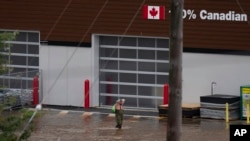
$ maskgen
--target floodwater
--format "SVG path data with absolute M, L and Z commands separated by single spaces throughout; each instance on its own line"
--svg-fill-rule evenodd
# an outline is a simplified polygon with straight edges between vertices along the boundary
M 115 128 L 115 119 L 114 114 L 110 113 L 96 112 L 77 111 L 63 110 L 53 110 L 43 110 L 44 114 L 38 118 L 34 120 L 35 126 L 34 131 L 28 141 L 166 141 L 167 135 L 167 119 L 156 116 L 125 115 L 122 129 Z M 182 125 L 182 141 L 229 141 L 229 124 L 234 123 L 241 122 L 243 121 L 231 121 L 227 125 L 224 120 L 205 119 L 195 118 L 184 118 Z

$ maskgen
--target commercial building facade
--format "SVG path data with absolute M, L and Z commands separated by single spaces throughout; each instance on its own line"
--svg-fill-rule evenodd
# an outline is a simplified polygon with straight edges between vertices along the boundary
M 168 83 L 168 76 L 170 20 L 170 3 L 162 0 L 155 1 L 151 0 L 132 0 L 124 1 L 106 0 L 102 1 L 70 0 L 54 0 L 50 1 L 39 0 L 34 3 L 32 0 L 23 1 L 13 0 L 11 1 L 0 1 L 0 28 L 6 30 L 36 31 L 40 33 L 39 37 L 41 43 L 39 51 L 39 69 L 42 70 L 42 86 L 43 98 L 40 99 L 44 104 L 59 105 L 84 106 L 83 85 L 86 79 L 90 80 L 91 84 L 90 99 L 91 106 L 102 106 L 111 105 L 116 98 L 123 97 L 128 99 L 127 107 L 136 108 L 150 108 L 155 109 L 162 101 L 162 87 L 164 83 Z M 214 93 L 239 94 L 240 85 L 244 85 L 250 81 L 248 73 L 250 69 L 249 65 L 250 37 L 250 26 L 249 22 L 250 4 L 247 0 L 235 1 L 231 0 L 227 1 L 217 1 L 202 0 L 198 1 L 185 1 L 183 13 L 184 26 L 183 35 L 183 45 L 184 49 L 183 58 L 183 102 L 199 102 L 199 96 L 206 95 L 211 93 L 211 82 L 218 82 Z M 143 19 L 142 7 L 145 5 L 160 6 L 165 6 L 165 20 L 147 20 Z

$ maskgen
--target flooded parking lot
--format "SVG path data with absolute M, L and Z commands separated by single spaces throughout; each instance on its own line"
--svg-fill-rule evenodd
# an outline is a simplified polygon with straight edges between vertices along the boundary
M 156 116 L 125 115 L 124 119 L 123 128 L 119 129 L 115 128 L 115 119 L 114 114 L 108 113 L 98 112 L 94 112 L 62 110 L 44 110 L 44 115 L 38 118 L 34 121 L 36 127 L 34 131 L 28 141 L 81 141 L 85 140 L 92 141 L 113 141 L 117 140 L 122 141 L 166 141 L 167 125 L 167 118 L 163 118 Z M 232 121 L 228 124 L 223 120 L 206 119 L 194 118 L 184 118 L 182 126 L 182 135 L 183 141 L 229 141 L 229 124 L 241 122 L 243 121 Z

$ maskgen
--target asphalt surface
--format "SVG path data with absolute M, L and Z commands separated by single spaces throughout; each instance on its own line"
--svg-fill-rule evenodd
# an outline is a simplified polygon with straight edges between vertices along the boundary
M 157 112 L 133 111 L 126 110 L 122 129 L 115 128 L 115 118 L 110 109 L 99 109 L 81 110 L 59 109 L 52 109 L 44 109 L 40 112 L 44 113 L 39 117 L 34 120 L 35 126 L 34 132 L 32 132 L 31 136 L 27 141 L 166 141 L 167 135 L 167 118 L 161 117 L 158 116 Z M 229 128 L 230 124 L 240 124 L 246 121 L 230 121 L 230 123 L 227 123 L 223 120 L 208 119 L 194 118 L 183 118 L 182 129 L 182 141 L 229 141 Z

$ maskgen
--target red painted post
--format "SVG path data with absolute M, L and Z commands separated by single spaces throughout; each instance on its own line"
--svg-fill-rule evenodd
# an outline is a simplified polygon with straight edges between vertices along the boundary
M 163 100 L 163 104 L 168 104 L 169 92 L 169 85 L 168 84 L 164 84 L 164 88 L 162 89 L 164 89 Z
M 90 80 L 86 79 L 84 85 L 84 89 L 85 87 L 84 92 L 84 105 L 85 109 L 88 109 L 89 107 L 89 93 L 90 95 L 89 91 L 90 89 L 89 85 L 89 81 Z
M 38 94 L 39 84 L 38 77 L 36 76 L 34 76 L 33 81 L 33 104 L 35 107 L 38 103 L 39 95 Z

